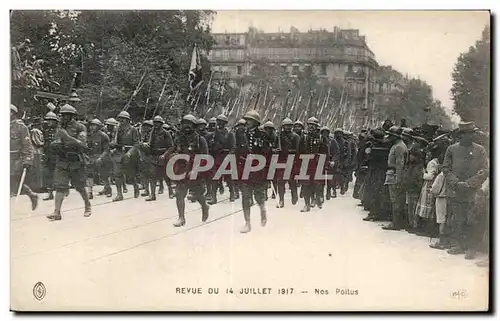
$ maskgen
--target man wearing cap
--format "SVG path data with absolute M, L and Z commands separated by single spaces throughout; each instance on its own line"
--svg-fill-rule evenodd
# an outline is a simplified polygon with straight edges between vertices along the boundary
M 189 160 L 177 160 L 173 167 L 174 174 L 179 175 L 186 174 L 186 176 L 176 181 L 177 186 L 175 195 L 179 218 L 173 227 L 179 227 L 184 226 L 186 222 L 185 213 L 185 199 L 190 188 L 192 190 L 194 199 L 201 205 L 202 211 L 202 222 L 206 222 L 209 216 L 209 206 L 206 202 L 204 194 L 204 186 L 200 183 L 199 178 L 194 180 L 190 179 L 190 173 L 192 169 L 195 155 L 200 154 L 208 154 L 208 148 L 205 139 L 197 133 L 196 128 L 198 121 L 194 116 L 189 114 L 183 117 L 181 124 L 181 131 L 177 136 L 172 147 L 161 156 L 161 162 L 168 162 L 169 158 L 175 154 L 189 155 Z
M 403 173 L 408 157 L 408 151 L 406 146 L 402 139 L 402 128 L 393 125 L 388 132 L 389 137 L 388 139 L 392 144 L 391 148 L 389 152 L 387 172 L 386 173 L 385 185 L 388 185 L 392 208 L 392 222 L 389 226 L 384 226 L 383 229 L 390 230 L 400 230 L 406 227 L 407 220 L 405 213 L 405 205 L 406 195 L 404 190 L 402 187 Z
M 475 197 L 478 190 L 487 178 L 489 174 L 487 153 L 484 147 L 473 142 L 475 127 L 473 122 L 465 122 L 459 124 L 459 129 L 457 133 L 458 142 L 448 147 L 446 151 L 442 170 L 446 178 L 447 192 L 451 213 L 451 224 L 452 232 L 451 236 L 452 248 L 447 252 L 450 254 L 460 254 L 467 250 L 466 259 L 471 259 L 475 258 L 476 248 L 478 241 L 477 225 L 474 220 L 473 216 L 475 203 Z
M 54 183 L 56 191 L 55 198 L 55 208 L 54 213 L 46 217 L 51 220 L 62 220 L 61 211 L 62 205 L 65 195 L 69 190 L 69 183 L 71 183 L 81 196 L 85 204 L 84 216 L 88 218 L 91 214 L 91 205 L 89 200 L 89 196 L 85 188 L 86 184 L 86 166 L 85 153 L 87 150 L 87 134 L 85 126 L 79 124 L 76 120 L 76 110 L 73 106 L 66 104 L 60 108 L 61 120 L 61 125 L 56 132 L 55 139 L 52 143 L 57 154 L 54 176 Z
M 54 183 L 53 179 L 55 167 L 56 154 L 52 147 L 52 143 L 55 138 L 55 134 L 59 125 L 59 118 L 56 114 L 52 112 L 48 112 L 45 117 L 46 125 L 44 128 L 44 144 L 42 160 L 42 168 L 44 179 L 44 187 L 47 189 L 48 196 L 42 200 L 52 200 L 54 197 L 53 193 L 54 187 Z
M 309 212 L 312 205 L 312 200 L 314 199 L 319 208 L 322 208 L 322 195 L 324 180 L 315 177 L 319 163 L 319 157 L 324 154 L 325 158 L 325 162 L 329 162 L 329 147 L 327 142 L 320 137 L 320 130 L 319 119 L 312 117 L 307 120 L 308 128 L 308 133 L 303 138 L 300 143 L 300 153 L 303 154 L 314 155 L 314 158 L 309 160 L 307 167 L 307 174 L 309 179 L 301 180 L 305 205 L 301 212 Z M 320 173 L 324 173 L 324 169 L 322 169 Z
M 24 123 L 19 118 L 19 113 L 17 107 L 11 104 L 10 109 L 10 170 L 10 181 L 11 193 L 17 193 L 18 188 L 24 169 L 29 170 L 33 163 L 33 155 L 34 151 L 28 129 Z M 21 189 L 21 193 L 25 194 L 30 198 L 32 205 L 32 210 L 35 210 L 38 204 L 38 195 L 33 192 L 27 183 L 23 182 Z
M 115 179 L 115 183 L 117 188 L 117 195 L 112 201 L 122 201 L 126 175 L 132 179 L 134 190 L 134 197 L 139 198 L 139 188 L 136 179 L 136 175 L 137 169 L 134 165 L 137 159 L 131 160 L 132 156 L 136 157 L 135 154 L 128 153 L 133 146 L 139 143 L 140 136 L 138 130 L 130 124 L 131 120 L 129 113 L 125 111 L 121 111 L 117 117 L 119 123 L 114 140 L 111 141 L 111 153 L 113 164 L 113 175 Z
M 240 178 L 246 162 L 250 154 L 255 154 L 264 156 L 269 155 L 271 151 L 271 147 L 265 133 L 258 128 L 261 122 L 259 112 L 252 110 L 245 114 L 244 118 L 246 123 L 246 129 L 243 135 L 237 135 L 235 147 L 238 159 L 238 169 Z M 242 194 L 242 203 L 245 225 L 240 233 L 247 233 L 251 231 L 251 200 L 253 196 L 260 209 L 261 219 L 261 226 L 265 226 L 267 222 L 267 213 L 265 205 L 265 193 L 267 186 L 267 170 L 260 170 L 262 171 L 250 173 L 248 179 L 242 177 L 240 186 Z
M 167 150 L 173 146 L 172 136 L 163 128 L 164 121 L 162 117 L 157 115 L 153 120 L 153 129 L 148 143 L 142 143 L 142 145 L 146 150 L 145 154 L 148 155 L 148 160 L 151 165 L 151 169 L 149 172 L 149 180 L 151 192 L 150 197 L 146 201 L 156 201 L 156 187 L 159 180 L 160 183 L 160 188 L 159 193 L 163 194 L 163 181 L 166 176 L 165 167 L 162 161 L 160 163 L 160 156 L 164 154 Z M 172 197 L 174 195 L 168 195 Z
M 109 157 L 109 147 L 110 137 L 100 129 L 104 126 L 99 119 L 95 118 L 90 122 L 89 129 L 88 145 L 89 151 L 89 157 L 88 172 L 87 185 L 89 189 L 89 199 L 93 199 L 93 189 L 95 178 L 101 178 L 104 182 L 104 194 L 109 195 L 112 193 L 107 172 L 110 170 L 104 166 L 105 162 L 104 160 Z

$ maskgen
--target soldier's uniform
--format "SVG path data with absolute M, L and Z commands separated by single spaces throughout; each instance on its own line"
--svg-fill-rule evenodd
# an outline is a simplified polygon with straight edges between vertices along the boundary
M 195 180 L 191 180 L 189 176 L 192 169 L 194 157 L 198 154 L 208 154 L 207 144 L 204 138 L 195 131 L 195 127 L 197 124 L 197 119 L 192 115 L 185 115 L 182 120 L 183 128 L 176 138 L 173 146 L 160 158 L 166 162 L 174 154 L 184 154 L 189 156 L 189 161 L 177 160 L 173 166 L 173 172 L 177 175 L 187 173 L 184 178 L 176 181 L 176 203 L 179 216 L 178 220 L 174 225 L 176 228 L 185 225 L 185 198 L 190 188 L 193 192 L 194 198 L 199 202 L 202 208 L 202 221 L 204 222 L 208 219 L 209 211 L 209 206 L 206 202 L 204 195 L 204 189 L 203 184 L 200 184 L 200 179 Z
M 196 125 L 196 130 L 199 135 L 204 138 L 207 144 L 209 154 L 213 147 L 214 141 L 214 133 L 207 130 L 207 123 L 205 119 L 199 118 Z M 206 191 L 205 197 L 208 204 L 212 204 L 211 199 L 212 201 L 212 195 L 211 172 L 204 172 L 199 174 L 200 179 L 201 177 L 201 182 L 204 186 L 204 190 Z M 196 202 L 196 198 L 192 189 L 190 191 L 188 198 L 190 200 L 193 202 Z M 217 190 L 217 186 L 215 186 L 215 193 Z
M 109 157 L 109 149 L 110 139 L 108 135 L 104 132 L 101 129 L 103 125 L 100 120 L 96 118 L 91 121 L 90 126 L 90 134 L 88 138 L 89 157 L 88 174 L 89 199 L 93 199 L 93 188 L 96 178 L 104 179 L 104 190 L 106 195 L 111 196 L 111 189 L 108 178 L 109 169 L 104 160 Z
M 267 144 L 271 147 L 271 156 L 277 153 L 278 143 L 279 142 L 277 132 L 276 134 L 276 129 L 274 125 L 271 121 L 268 121 L 262 125 L 261 128 L 266 134 L 266 139 L 268 140 Z M 272 193 L 272 199 L 276 199 L 277 184 L 277 180 L 272 179 L 268 181 L 265 192 L 265 196 L 266 202 L 268 199 L 268 193 L 269 187 L 271 187 Z
M 151 191 L 150 197 L 145 201 L 152 201 L 156 200 L 156 187 L 158 180 L 160 183 L 160 188 L 159 193 L 163 194 L 163 181 L 166 176 L 165 167 L 162 161 L 160 163 L 160 156 L 164 154 L 167 150 L 173 146 L 172 136 L 163 128 L 164 121 L 161 116 L 154 116 L 153 123 L 154 127 L 152 130 L 149 142 L 142 146 L 146 147 L 147 162 L 152 165 L 150 166 L 149 179 Z
M 17 193 L 18 188 L 24 169 L 28 170 L 33 165 L 33 156 L 34 152 L 28 128 L 20 119 L 17 119 L 18 110 L 16 106 L 12 105 L 10 107 L 11 113 L 10 136 L 10 181 L 11 193 Z M 24 182 L 21 189 L 21 193 L 28 195 L 32 204 L 32 210 L 36 209 L 38 202 L 38 195 L 32 192 L 31 188 Z M 11 116 L 15 113 L 15 117 Z
M 250 154 L 256 154 L 269 156 L 271 152 L 271 148 L 266 133 L 259 129 L 260 119 L 260 115 L 254 110 L 250 110 L 244 117 L 248 125 L 244 135 L 236 135 L 236 141 L 235 148 L 237 152 L 238 162 L 240 166 L 238 168 L 239 173 L 243 173 L 243 169 L 247 158 Z M 267 186 L 267 170 L 262 170 L 258 172 L 250 173 L 248 179 L 241 179 L 242 205 L 245 222 L 245 226 L 240 232 L 247 233 L 251 231 L 250 212 L 252 193 L 256 202 L 259 206 L 261 214 L 261 225 L 265 226 L 267 222 L 267 215 L 265 205 L 265 193 Z
M 153 177 L 154 170 L 154 163 L 151 158 L 151 153 L 149 148 L 144 148 L 140 146 L 135 146 L 131 148 L 137 151 L 139 158 L 139 165 L 138 172 L 139 180 L 145 191 L 140 196 L 146 197 L 150 195 L 150 185 L 149 183 L 150 177 Z M 139 131 L 140 135 L 140 142 L 149 146 L 149 141 L 150 141 L 153 128 L 153 120 L 145 120 L 142 124 Z
M 325 155 L 325 162 L 328 162 L 329 158 L 329 147 L 327 141 L 320 136 L 319 127 L 319 122 L 315 117 L 311 117 L 308 121 L 310 129 L 300 142 L 300 150 L 301 154 L 311 154 L 315 157 L 309 161 L 307 168 L 307 174 L 310 178 L 306 180 L 302 180 L 304 194 L 305 206 L 301 211 L 306 212 L 310 211 L 310 209 L 313 197 L 318 207 L 322 208 L 322 195 L 324 180 L 314 178 L 317 170 L 320 155 Z M 320 170 L 324 174 L 324 168 Z
M 338 159 L 338 146 L 336 140 L 330 136 L 330 130 L 327 126 L 322 127 L 320 132 L 323 139 L 328 143 L 329 149 L 329 158 L 326 171 L 327 175 L 332 175 L 332 179 L 326 180 L 326 201 L 336 197 L 336 192 L 333 178 L 334 174 L 334 170 Z M 333 189 L 333 195 L 331 194 Z
M 134 188 L 134 197 L 139 198 L 139 189 L 136 179 L 139 154 L 130 152 L 133 146 L 139 143 L 139 133 L 137 129 L 130 125 L 130 116 L 128 112 L 123 111 L 119 113 L 117 118 L 120 123 L 118 127 L 114 138 L 111 143 L 111 155 L 113 163 L 113 176 L 114 176 L 117 189 L 117 195 L 112 201 L 119 201 L 123 200 L 123 187 L 126 176 L 131 178 Z
M 76 109 L 67 104 L 60 109 L 61 118 L 61 125 L 56 133 L 54 141 L 52 143 L 56 152 L 56 162 L 54 176 L 54 185 L 56 190 L 55 201 L 55 209 L 53 214 L 46 216 L 52 220 L 58 220 L 62 219 L 61 212 L 62 203 L 71 183 L 80 194 L 85 204 L 84 216 L 88 218 L 91 214 L 91 206 L 86 189 L 86 161 L 84 153 L 87 149 L 87 135 L 85 126 L 79 123 L 75 120 L 76 114 Z
M 59 118 L 56 114 L 52 112 L 48 112 L 45 117 L 46 125 L 44 129 L 44 144 L 42 160 L 42 168 L 44 179 L 44 186 L 48 192 L 48 196 L 43 200 L 52 200 L 54 197 L 53 193 L 54 187 L 54 183 L 53 179 L 55 168 L 56 154 L 52 146 L 52 142 L 54 141 L 56 132 L 59 125 Z
M 288 178 L 284 177 L 284 173 L 285 169 L 281 169 L 277 170 L 274 180 L 277 184 L 277 190 L 279 198 L 279 206 L 281 209 L 284 205 L 285 183 L 288 183 L 291 192 L 292 202 L 293 205 L 297 204 L 298 198 L 297 186 L 295 176 L 299 173 L 300 167 L 300 162 L 297 161 L 298 157 L 300 138 L 296 133 L 292 131 L 293 123 L 288 117 L 282 123 L 281 130 L 277 145 L 278 161 L 280 163 L 286 163 L 286 162 L 290 154 L 295 157 L 290 177 Z

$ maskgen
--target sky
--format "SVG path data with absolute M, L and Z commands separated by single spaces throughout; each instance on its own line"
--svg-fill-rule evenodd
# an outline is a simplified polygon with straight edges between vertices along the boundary
M 408 73 L 410 77 L 419 77 L 433 87 L 434 98 L 441 100 L 444 106 L 450 111 L 453 105 L 450 95 L 450 90 L 452 86 L 452 72 L 456 61 L 460 54 L 467 51 L 481 36 L 482 31 L 489 22 L 489 12 L 485 11 L 325 11 L 218 11 L 212 24 L 213 32 L 246 32 L 251 25 L 266 32 L 289 31 L 291 26 L 305 32 L 310 29 L 317 29 L 322 28 L 332 31 L 334 26 L 345 28 L 359 29 L 361 35 L 365 35 L 368 45 L 375 55 L 379 65 L 391 65 L 404 75 Z

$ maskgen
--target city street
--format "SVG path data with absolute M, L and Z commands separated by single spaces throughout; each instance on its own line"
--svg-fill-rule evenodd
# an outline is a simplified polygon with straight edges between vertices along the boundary
M 373 310 L 486 310 L 488 303 L 488 269 L 478 267 L 471 261 L 429 248 L 430 239 L 400 232 L 382 230 L 379 223 L 362 221 L 366 214 L 351 195 L 352 187 L 349 193 L 327 202 L 323 209 L 314 208 L 310 213 L 301 213 L 303 200 L 293 207 L 287 197 L 285 208 L 277 209 L 275 199 L 267 202 L 268 222 L 266 227 L 261 227 L 258 206 L 252 208 L 252 232 L 244 235 L 239 232 L 244 223 L 240 199 L 233 203 L 228 202 L 228 192 L 220 197 L 220 203 L 211 207 L 209 220 L 202 224 L 199 204 L 186 202 L 186 226 L 173 228 L 177 215 L 175 200 L 164 194 L 155 202 L 145 202 L 144 198 L 134 199 L 131 187 L 122 202 L 112 203 L 110 198 L 96 196 L 93 200 L 92 217 L 83 218 L 83 201 L 73 189 L 63 205 L 63 220 L 52 222 L 44 217 L 53 211 L 53 201 L 41 201 L 36 212 L 31 212 L 28 198 L 22 195 L 16 205 L 11 199 L 11 309 L 18 310 L 310 310 L 324 311 Z M 41 301 L 35 298 L 33 288 L 37 282 L 42 282 L 47 291 Z

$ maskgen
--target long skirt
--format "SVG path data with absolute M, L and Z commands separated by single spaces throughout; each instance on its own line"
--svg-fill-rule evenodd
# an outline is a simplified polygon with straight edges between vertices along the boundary
M 419 200 L 416 207 L 415 211 L 417 215 L 421 217 L 426 219 L 430 219 L 434 217 L 435 211 L 434 213 L 435 200 L 434 196 L 430 192 L 432 185 L 432 181 L 425 181 L 422 187 Z

